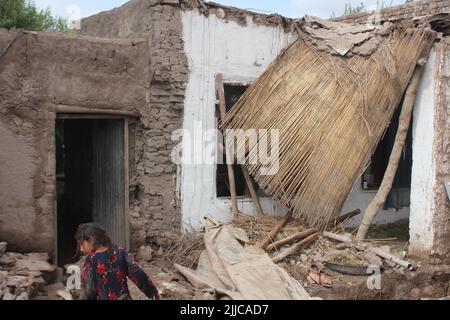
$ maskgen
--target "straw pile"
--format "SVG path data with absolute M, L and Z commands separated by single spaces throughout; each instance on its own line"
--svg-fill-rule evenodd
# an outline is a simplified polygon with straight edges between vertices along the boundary
M 236 154 L 245 149 L 247 168 L 258 184 L 267 194 L 281 201 L 291 209 L 295 218 L 304 218 L 309 225 L 324 229 L 339 213 L 355 182 L 365 169 L 394 112 L 400 101 L 417 63 L 419 56 L 434 32 L 427 28 L 410 28 L 405 30 L 394 30 L 370 57 L 355 55 L 349 58 L 331 55 L 318 49 L 305 38 L 301 37 L 276 59 L 268 69 L 246 92 L 227 115 L 222 126 L 226 129 L 279 129 L 279 169 L 274 175 L 262 175 L 260 169 L 267 166 L 258 160 L 258 149 L 250 147 L 247 137 L 237 138 Z
M 204 240 L 203 236 L 199 234 L 188 234 L 183 237 L 178 239 L 169 247 L 165 250 L 161 260 L 166 261 L 170 265 L 179 264 L 185 266 L 189 268 L 196 268 L 201 252 L 205 249 Z
M 239 228 L 243 229 L 247 234 L 250 240 L 249 244 L 254 245 L 259 245 L 267 236 L 276 224 L 278 224 L 282 218 L 275 216 L 252 216 L 241 213 L 232 221 L 233 226 Z M 279 238 L 285 238 L 302 231 L 304 231 L 307 229 L 303 223 L 297 220 L 293 220 L 291 219 L 287 225 L 282 229 L 278 235 Z

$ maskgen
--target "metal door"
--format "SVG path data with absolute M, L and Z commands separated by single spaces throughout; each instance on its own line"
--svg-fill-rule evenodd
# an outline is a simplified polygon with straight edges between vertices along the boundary
M 98 223 L 105 227 L 112 240 L 115 244 L 127 247 L 127 241 L 126 237 L 127 229 L 126 225 L 125 184 L 125 174 L 124 167 L 125 163 L 124 150 L 124 119 L 109 119 L 107 120 L 94 120 L 92 132 L 93 152 L 93 221 Z

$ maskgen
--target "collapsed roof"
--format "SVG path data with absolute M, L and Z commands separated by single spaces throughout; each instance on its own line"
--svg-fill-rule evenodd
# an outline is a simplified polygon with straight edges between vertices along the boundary
M 237 152 L 245 148 L 246 166 L 260 187 L 269 195 L 285 204 L 293 213 L 295 218 L 303 218 L 311 225 L 324 228 L 338 215 L 355 182 L 365 169 L 395 110 L 399 104 L 419 59 L 426 56 L 437 34 L 428 27 L 409 27 L 388 23 L 381 25 L 352 25 L 322 20 L 314 17 L 305 17 L 299 28 L 299 38 L 273 62 L 266 72 L 250 87 L 224 119 L 223 127 L 227 129 L 279 129 L 279 168 L 274 174 L 266 175 L 259 170 L 265 166 L 258 158 L 257 145 L 249 145 L 247 137 L 238 137 Z M 261 144 L 268 137 L 259 137 Z

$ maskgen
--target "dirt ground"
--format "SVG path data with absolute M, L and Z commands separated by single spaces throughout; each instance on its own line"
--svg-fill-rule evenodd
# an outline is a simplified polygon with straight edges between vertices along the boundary
M 432 265 L 418 262 L 416 270 L 410 271 L 377 257 L 381 271 L 380 288 L 370 289 L 368 285 L 369 275 L 358 276 L 346 275 L 329 269 L 328 262 L 347 266 L 368 267 L 368 252 L 319 236 L 313 243 L 281 261 L 279 265 L 301 284 L 311 296 L 326 299 L 351 300 L 364 299 L 440 299 L 450 297 L 450 266 L 438 264 Z M 149 243 L 131 254 L 154 282 L 163 300 L 213 300 L 218 299 L 212 290 L 200 290 L 193 287 L 174 267 L 176 263 L 195 270 L 200 254 L 205 248 L 201 233 L 182 237 L 178 236 L 168 237 L 163 244 Z M 64 299 L 57 291 L 64 291 L 67 278 L 67 272 L 50 264 L 48 254 L 23 254 L 5 251 L 6 245 L 4 242 L 0 259 L 0 286 L 4 292 L 3 298 L 15 299 L 20 297 L 41 300 Z M 408 260 L 408 243 L 403 233 L 407 228 L 407 222 L 384 228 L 377 227 L 370 231 L 370 245 L 387 248 L 392 255 Z M 250 245 L 258 245 L 280 218 L 269 217 L 260 219 L 241 215 L 240 220 L 234 222 L 234 226 L 244 229 L 250 238 Z M 294 221 L 286 225 L 275 240 L 289 236 L 305 229 L 301 223 Z M 129 286 L 132 297 L 136 300 L 147 300 L 146 296 L 129 280 Z M 332 232 L 347 234 L 350 230 L 339 227 Z M 268 255 L 275 256 L 281 248 L 272 251 Z M 84 260 L 79 259 L 78 263 L 81 268 Z M 373 257 L 369 265 L 378 261 Z M 72 292 L 73 298 L 77 299 L 77 294 Z M 23 268 L 35 269 L 27 271 Z
M 332 261 L 355 266 L 363 266 L 361 254 L 348 248 L 342 248 L 336 249 L 337 244 L 320 236 L 312 245 L 287 258 L 279 264 L 283 268 L 305 288 L 311 296 L 326 299 L 351 300 L 364 299 L 436 299 L 445 297 L 450 294 L 450 268 L 446 266 L 437 266 L 419 265 L 417 270 L 412 272 L 396 266 L 384 264 L 380 282 L 381 288 L 371 290 L 368 286 L 368 276 L 358 276 L 346 275 L 330 270 L 324 266 L 324 261 Z M 193 300 L 216 299 L 212 292 L 199 290 L 191 286 L 173 267 L 173 263 L 178 263 L 194 270 L 200 253 L 204 248 L 201 235 L 195 235 L 186 240 L 175 239 L 172 244 L 156 253 L 151 261 L 142 265 L 144 269 L 155 283 L 161 293 L 161 298 L 169 300 Z M 389 247 L 390 252 L 398 256 L 407 257 L 407 221 L 398 223 L 394 226 L 378 227 L 371 229 L 369 236 L 373 245 Z M 234 225 L 245 230 L 249 236 L 252 245 L 258 243 L 276 223 L 277 218 L 268 217 L 264 221 L 242 215 L 240 221 L 234 221 Z M 311 283 L 308 278 L 312 268 L 318 266 L 330 281 L 326 284 Z M 291 222 L 284 228 L 279 237 L 283 238 L 305 228 L 300 222 Z M 133 284 L 129 284 L 133 298 L 140 300 L 147 299 Z M 342 233 L 353 231 L 339 227 L 333 231 Z

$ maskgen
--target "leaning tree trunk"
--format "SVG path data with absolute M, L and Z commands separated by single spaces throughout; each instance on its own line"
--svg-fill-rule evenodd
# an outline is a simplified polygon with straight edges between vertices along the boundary
M 369 227 L 372 223 L 375 217 L 385 202 L 388 195 L 391 190 L 392 186 L 404 147 L 409 129 L 411 118 L 413 108 L 419 87 L 421 78 L 423 72 L 425 61 L 420 61 L 414 72 L 406 92 L 399 121 L 399 124 L 395 139 L 394 145 L 392 150 L 387 168 L 379 189 L 376 195 L 365 211 L 363 218 L 358 230 L 356 238 L 359 240 L 363 240 L 367 235 Z

